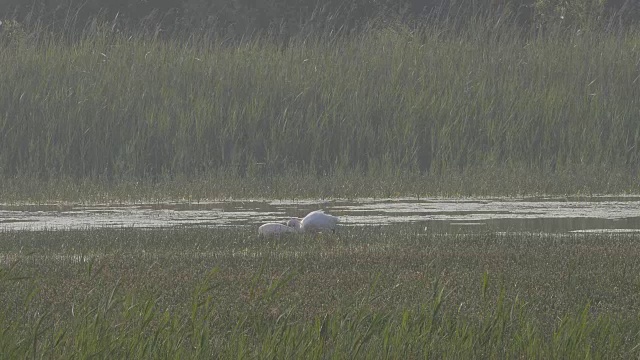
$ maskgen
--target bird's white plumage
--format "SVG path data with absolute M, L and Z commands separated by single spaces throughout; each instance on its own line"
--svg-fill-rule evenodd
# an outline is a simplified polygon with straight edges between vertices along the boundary
M 292 218 L 287 222 L 287 226 L 298 229 L 300 229 L 301 225 L 302 218 Z
M 334 231 L 339 220 L 337 217 L 327 214 L 322 210 L 317 210 L 308 214 L 303 218 L 291 218 L 286 224 L 276 223 L 269 223 L 259 226 L 258 231 L 259 235 L 268 236 L 273 236 L 286 233 L 307 232 L 320 232 L 328 230 Z
M 294 228 L 299 229 L 305 232 L 319 232 L 329 230 L 335 230 L 335 228 L 339 219 L 337 217 L 327 214 L 322 210 L 317 210 L 310 213 L 301 219 L 297 218 L 293 218 L 288 221 L 287 226 Z
M 278 223 L 266 223 L 268 224 L 261 225 L 258 229 L 258 234 L 265 236 L 271 236 L 280 235 L 286 233 L 299 232 L 300 230 L 296 228 L 288 226 L 284 224 Z

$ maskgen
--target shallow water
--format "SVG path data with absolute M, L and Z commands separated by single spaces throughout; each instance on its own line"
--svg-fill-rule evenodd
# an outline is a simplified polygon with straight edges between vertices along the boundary
M 172 203 L 109 205 L 0 205 L 0 229 L 11 230 L 80 229 L 102 227 L 134 227 L 149 228 L 187 226 L 255 226 L 267 222 L 283 222 L 293 216 L 301 217 L 310 211 L 321 208 L 330 213 L 339 217 L 341 226 L 378 226 L 402 223 L 419 223 L 425 226 L 447 230 L 476 231 L 597 232 L 640 232 L 640 197 L 591 197 L 586 199 L 573 198 L 487 199 L 418 199 L 412 198 L 315 201 L 310 200 L 292 201 L 251 200 L 190 203 Z

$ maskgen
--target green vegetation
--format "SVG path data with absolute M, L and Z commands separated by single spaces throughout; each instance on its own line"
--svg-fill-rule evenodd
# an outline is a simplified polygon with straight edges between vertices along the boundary
M 627 171 L 602 168 L 582 168 L 537 172 L 529 168 L 509 169 L 494 167 L 482 169 L 468 169 L 462 172 L 452 171 L 439 174 L 392 174 L 364 176 L 357 171 L 339 172 L 325 176 L 316 176 L 312 174 L 297 174 L 292 171 L 279 175 L 246 178 L 235 176 L 222 172 L 215 175 L 188 177 L 184 176 L 162 179 L 154 182 L 141 180 L 119 181 L 115 182 L 88 180 L 75 181 L 67 178 L 46 181 L 23 177 L 4 179 L 0 188 L 0 199 L 6 203 L 44 204 L 53 202 L 114 203 L 183 201 L 194 202 L 205 199 L 310 199 L 414 196 L 418 198 L 428 196 L 464 197 L 469 196 L 515 196 L 577 195 L 583 197 L 604 194 L 636 194 L 640 192 L 640 183 L 635 176 Z
M 636 170 L 640 162 L 639 80 L 640 33 L 632 29 L 616 32 L 550 28 L 536 35 L 504 19 L 477 17 L 463 23 L 435 23 L 412 28 L 399 23 L 369 25 L 369 30 L 344 36 L 318 35 L 281 41 L 265 35 L 231 43 L 222 38 L 193 35 L 189 41 L 118 32 L 107 24 L 87 29 L 81 39 L 70 43 L 55 35 L 14 29 L 3 34 L 0 83 L 0 173 L 9 193 L 31 194 L 24 186 L 47 187 L 48 182 L 67 183 L 66 187 L 95 186 L 104 191 L 128 183 L 158 184 L 174 182 L 196 196 L 203 193 L 224 196 L 301 196 L 279 186 L 309 180 L 335 185 L 344 178 L 358 179 L 351 187 L 370 195 L 398 192 L 404 194 L 461 193 L 484 194 L 481 184 L 494 182 L 494 178 L 514 178 L 504 191 L 509 194 L 544 192 L 626 192 L 638 190 Z M 465 185 L 442 189 L 421 187 L 422 183 L 445 182 L 450 178 L 465 178 Z M 309 195 L 330 196 L 344 191 L 312 190 Z M 547 186 L 546 179 L 558 179 L 559 187 Z M 206 181 L 213 190 L 197 190 Z M 218 180 L 229 188 L 215 189 Z M 252 189 L 248 194 L 233 187 Z
M 188 357 L 306 357 L 317 358 L 424 357 L 628 358 L 637 357 L 640 327 L 637 309 L 640 305 L 638 235 L 589 235 L 465 233 L 447 234 L 406 226 L 400 227 L 341 229 L 336 236 L 296 236 L 260 240 L 252 228 L 238 229 L 106 230 L 0 233 L 0 351 L 14 358 L 34 357 L 163 358 Z
M 0 202 L 187 200 L 222 198 L 364 197 L 640 193 L 637 171 L 640 161 L 640 34 L 632 8 L 622 11 L 610 1 L 492 1 L 494 8 L 478 0 L 458 17 L 445 10 L 426 19 L 402 13 L 399 4 L 386 16 L 380 16 L 391 2 L 375 1 L 381 7 L 364 14 L 368 1 L 355 2 L 352 9 L 316 6 L 285 13 L 289 1 L 264 2 L 264 8 L 187 0 L 174 17 L 149 18 L 138 28 L 130 26 L 149 13 L 126 6 L 126 12 L 84 13 L 98 4 L 91 0 L 60 22 L 58 11 L 38 13 L 37 0 L 27 16 L 20 7 L 11 21 L 1 8 L 0 67 Z M 335 236 L 296 236 L 259 240 L 253 228 L 144 230 L 134 229 L 0 233 L 0 354 L 9 358 L 214 358 L 218 357 L 327 358 L 445 358 L 628 358 L 640 356 L 639 235 L 448 233 L 409 227 L 343 229 Z
M 283 38 L 330 31 L 344 33 L 363 30 L 373 19 L 401 19 L 406 22 L 424 22 L 437 21 L 453 17 L 461 21 L 480 14 L 500 16 L 513 16 L 520 27 L 543 27 L 552 24 L 610 29 L 638 24 L 640 20 L 640 3 L 627 0 L 394 0 L 271 0 L 260 1 L 236 0 L 122 0 L 107 2 L 99 0 L 35 0 L 27 2 L 19 0 L 5 0 L 0 5 L 0 14 L 28 24 L 36 24 L 58 32 L 79 33 L 97 17 L 117 23 L 118 28 L 134 29 L 138 31 L 161 32 L 169 36 L 205 31 L 210 33 L 237 39 L 267 33 Z

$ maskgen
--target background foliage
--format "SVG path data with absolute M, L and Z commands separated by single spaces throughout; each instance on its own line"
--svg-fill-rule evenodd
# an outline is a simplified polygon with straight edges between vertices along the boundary
M 267 31 L 284 37 L 321 30 L 350 31 L 378 18 L 411 21 L 427 21 L 426 19 L 476 16 L 480 13 L 507 14 L 516 15 L 519 23 L 526 26 L 538 26 L 549 23 L 562 23 L 570 25 L 585 26 L 595 22 L 601 25 L 627 25 L 635 23 L 640 19 L 640 4 L 631 0 L 460 0 L 454 1 L 432 0 L 324 0 L 320 1 L 304 0 L 216 0 L 212 1 L 198 0 L 117 0 L 106 2 L 98 0 L 38 0 L 27 2 L 16 0 L 3 0 L 0 4 L 0 18 L 9 18 L 28 23 L 40 22 L 49 27 L 76 31 L 81 30 L 97 18 L 111 21 L 118 18 L 119 25 L 136 28 L 161 29 L 168 32 L 202 30 L 230 36 L 240 37 Z
M 318 176 L 340 173 L 371 174 L 390 178 L 405 174 L 438 174 L 481 169 L 511 168 L 540 173 L 592 168 L 600 177 L 615 172 L 635 177 L 640 159 L 639 86 L 640 35 L 635 24 L 635 5 L 626 1 L 527 1 L 393 2 L 360 0 L 351 2 L 253 2 L 247 1 L 115 2 L 99 6 L 99 2 L 68 2 L 2 3 L 4 23 L 0 37 L 0 83 L 0 177 L 44 179 L 152 179 L 228 172 L 233 177 L 262 179 L 289 173 Z

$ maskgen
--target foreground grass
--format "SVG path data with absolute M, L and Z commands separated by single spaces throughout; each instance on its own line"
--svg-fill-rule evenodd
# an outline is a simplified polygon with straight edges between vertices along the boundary
M 98 230 L 47 232 L 6 232 L 0 234 L 0 304 L 1 352 L 16 357 L 145 357 L 149 358 L 230 356 L 247 357 L 434 357 L 625 358 L 638 356 L 640 289 L 639 235 L 578 235 L 467 233 L 446 234 L 405 226 L 401 227 L 342 229 L 336 236 L 295 236 L 260 240 L 253 229 Z

